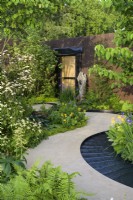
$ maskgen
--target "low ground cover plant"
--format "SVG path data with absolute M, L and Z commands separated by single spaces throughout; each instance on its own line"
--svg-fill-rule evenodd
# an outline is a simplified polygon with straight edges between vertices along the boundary
M 87 119 L 86 114 L 86 110 L 81 108 L 76 104 L 76 100 L 74 91 L 70 88 L 67 88 L 61 92 L 58 100 L 51 108 L 47 109 L 46 108 L 44 103 L 42 107 L 40 112 L 33 112 L 33 115 L 30 117 L 36 120 L 37 122 L 41 122 L 45 130 L 48 134 L 48 135 L 52 135 L 61 132 L 65 132 L 65 131 L 74 129 L 86 125 L 88 117 Z
M 40 96 L 33 96 L 29 98 L 28 97 L 27 103 L 31 105 L 37 104 L 50 103 L 48 102 L 54 103 L 58 102 L 58 98 L 52 97 L 47 97 L 43 94 L 38 95 Z
M 58 104 L 54 104 L 51 108 L 47 109 L 46 109 L 45 105 L 43 105 L 40 112 L 33 112 L 33 115 L 30 117 L 36 120 L 36 122 L 40 122 L 44 128 L 45 132 L 49 135 L 48 136 L 63 132 L 84 126 L 87 123 L 88 117 L 86 117 L 86 111 L 81 109 L 81 108 L 76 105 L 75 102 L 63 103 L 59 103 L 58 101 Z M 33 145 L 34 147 L 34 144 Z
M 130 112 L 130 114 L 123 115 L 119 115 L 117 120 L 113 119 L 112 122 L 113 123 L 108 132 L 107 133 L 108 140 L 111 142 L 115 152 L 117 153 L 115 154 L 120 154 L 123 159 L 126 160 L 133 162 L 133 116 Z
M 87 118 L 85 115 L 85 113 L 86 111 L 81 109 L 81 108 L 76 105 L 75 102 L 68 102 L 70 103 L 65 104 L 67 103 L 61 103 L 59 106 L 58 110 L 53 111 L 50 115 L 49 117 L 53 124 L 60 124 L 64 127 L 68 127 L 69 129 L 69 127 L 78 126 L 82 126 L 86 124 Z

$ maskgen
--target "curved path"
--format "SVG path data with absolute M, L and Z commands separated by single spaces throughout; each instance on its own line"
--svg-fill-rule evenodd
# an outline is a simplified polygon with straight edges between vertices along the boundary
M 41 166 L 45 161 L 49 160 L 56 166 L 61 165 L 63 170 L 71 173 L 77 171 L 79 172 L 81 176 L 77 176 L 74 180 L 79 191 L 84 191 L 89 193 L 93 193 L 96 195 L 86 198 L 89 200 L 133 200 L 133 188 L 124 185 L 112 180 L 101 174 L 86 163 L 82 156 L 80 152 L 80 146 L 84 139 L 94 134 L 108 130 L 109 125 L 110 127 L 112 117 L 118 117 L 114 114 L 104 113 L 86 113 L 90 118 L 88 122 L 87 126 L 64 133 L 58 134 L 50 137 L 46 140 L 43 140 L 37 147 L 33 149 L 29 149 L 27 159 L 27 167 L 31 167 L 38 160 Z

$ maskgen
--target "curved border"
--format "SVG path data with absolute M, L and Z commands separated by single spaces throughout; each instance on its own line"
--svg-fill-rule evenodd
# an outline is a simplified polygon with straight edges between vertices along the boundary
M 125 186 L 127 186 L 131 188 L 132 190 L 133 188 L 133 186 L 127 185 L 123 183 L 118 181 L 115 179 L 111 178 L 108 176 L 107 176 L 98 170 L 92 165 L 90 164 L 92 163 L 87 162 L 83 155 L 82 156 L 81 148 L 84 142 L 85 142 L 89 139 L 90 139 L 95 136 L 101 134 L 107 134 L 105 133 L 109 130 L 104 130 L 106 131 L 99 132 L 92 135 L 83 140 L 80 146 L 80 153 L 85 162 L 96 171 L 109 179 L 114 181 Z M 121 159 L 122 161 L 122 158 Z
M 92 112 L 105 113 L 117 114 L 121 114 L 121 111 L 116 111 L 116 112 L 112 110 L 96 110 L 90 109 L 92 110 L 88 110 L 85 112 Z

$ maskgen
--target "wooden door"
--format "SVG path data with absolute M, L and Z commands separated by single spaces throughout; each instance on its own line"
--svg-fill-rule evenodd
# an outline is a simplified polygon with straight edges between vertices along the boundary
M 61 77 L 61 82 L 62 90 L 69 87 L 75 90 L 75 86 L 76 74 L 76 57 L 74 56 L 65 56 L 61 57 L 62 66 Z

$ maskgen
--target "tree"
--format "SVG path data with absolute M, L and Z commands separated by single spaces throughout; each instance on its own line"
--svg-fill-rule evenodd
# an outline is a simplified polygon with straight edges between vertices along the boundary
M 17 37 L 19 32 L 19 37 L 25 37 L 27 28 L 34 28 L 38 29 L 42 27 L 45 23 L 44 19 L 51 16 L 58 11 L 59 8 L 64 6 L 65 4 L 70 2 L 70 0 L 61 0 L 60 2 L 57 0 L 10 0 L 1 0 L 0 9 L 0 19 L 1 23 L 0 24 L 0 34 L 5 36 L 17 35 Z
M 55 66 L 56 62 L 54 53 L 47 47 L 41 43 L 41 39 L 39 31 L 44 24 L 42 19 L 51 15 L 57 11 L 58 6 L 64 5 L 64 1 L 58 2 L 58 0 L 53 1 L 45 0 L 13 0 L 10 1 L 6 0 L 2 0 L 1 3 L 0 10 L 1 14 L 0 35 L 4 42 L 1 54 L 4 61 L 7 54 L 3 51 L 8 49 L 8 54 L 6 60 L 7 61 L 6 65 L 8 65 L 8 71 L 11 72 L 11 76 L 15 76 L 16 70 L 22 70 L 25 66 L 30 65 L 32 73 L 32 75 L 35 79 L 35 94 L 41 92 L 47 95 L 54 95 L 54 91 L 55 81 L 54 74 Z M 31 58 L 30 61 L 24 62 L 22 64 L 22 59 L 26 57 L 27 58 Z M 13 44 L 9 48 L 8 43 L 10 38 Z M 1 63 L 1 68 L 7 69 L 7 67 L 3 64 L 5 63 Z M 11 65 L 11 60 L 15 61 Z M 69 2 L 69 0 L 65 0 L 65 2 Z
M 76 2 L 72 2 L 69 4 L 65 4 L 65 6 L 61 8 L 63 9 L 58 9 L 58 13 L 54 13 L 51 18 L 47 18 L 46 20 L 45 27 L 43 27 L 44 38 L 45 37 L 49 39 L 55 39 L 69 37 L 75 37 L 82 36 L 93 35 L 110 32 L 114 32 L 116 21 L 118 17 L 118 13 L 115 11 L 111 11 L 100 2 L 101 1 L 95 0 L 77 0 Z
M 113 32 L 115 27 L 115 22 L 117 18 L 118 13 L 114 12 L 115 11 L 110 12 L 108 8 L 105 8 L 99 0 L 60 0 L 62 1 L 54 0 L 10 0 L 12 1 L 5 0 L 1 0 L 0 11 L 0 18 L 1 22 L 0 27 L 0 35 L 5 37 L 7 35 L 11 37 L 15 35 L 18 38 L 22 38 L 26 37 L 33 31 L 37 32 L 44 39 L 42 40 L 47 40 L 68 37 L 73 37 L 91 35 L 104 33 L 109 32 Z
M 104 1 L 105 4 L 110 6 L 111 9 L 115 9 L 116 11 L 120 12 L 120 19 L 118 23 L 117 24 L 117 29 L 115 35 L 115 43 L 116 47 L 114 48 L 106 48 L 102 45 L 97 45 L 95 48 L 96 54 L 100 62 L 104 60 L 108 60 L 106 65 L 102 64 L 97 64 L 92 67 L 89 71 L 89 73 L 95 73 L 99 74 L 100 77 L 110 77 L 108 78 L 112 80 L 112 88 L 116 87 L 120 88 L 124 86 L 133 85 L 133 54 L 132 50 L 133 44 L 133 35 L 132 31 L 133 25 L 133 17 L 132 12 L 133 8 L 133 4 L 132 0 L 123 0 L 119 1 L 115 0 L 108 0 Z M 115 68 L 110 69 L 110 66 L 115 66 L 117 67 L 115 69 L 120 69 L 117 71 L 113 69 Z

